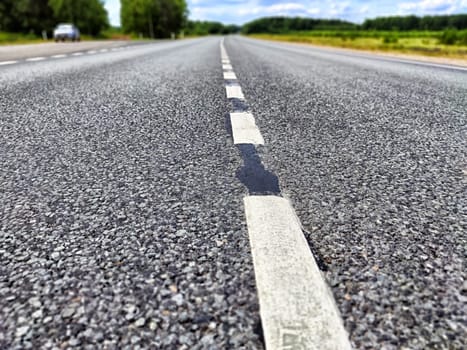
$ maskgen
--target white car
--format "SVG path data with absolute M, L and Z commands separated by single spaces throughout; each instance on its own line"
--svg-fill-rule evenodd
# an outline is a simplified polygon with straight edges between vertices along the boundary
M 80 41 L 80 33 L 77 27 L 72 24 L 59 24 L 54 30 L 53 34 L 55 42 L 62 41 L 70 40 L 71 41 Z

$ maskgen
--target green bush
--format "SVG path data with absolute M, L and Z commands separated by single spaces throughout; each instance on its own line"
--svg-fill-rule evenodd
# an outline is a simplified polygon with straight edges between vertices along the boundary
M 457 41 L 458 40 L 457 35 L 457 31 L 455 30 L 445 30 L 447 31 L 443 31 L 439 39 L 439 41 L 441 44 L 448 45 L 454 45 Z
M 463 45 L 467 45 L 467 30 L 463 30 L 465 31 L 458 32 L 458 39 L 460 44 Z
M 383 43 L 388 44 L 394 44 L 398 43 L 398 37 L 395 35 L 387 35 L 383 37 Z

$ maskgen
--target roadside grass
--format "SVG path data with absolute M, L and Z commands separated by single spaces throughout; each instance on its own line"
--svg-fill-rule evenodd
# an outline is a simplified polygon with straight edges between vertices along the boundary
M 25 44 L 30 43 L 45 42 L 42 38 L 37 36 L 33 34 L 13 33 L 4 32 L 0 32 L 0 45 L 13 44 Z
M 282 34 L 251 34 L 248 36 L 262 39 L 313 44 L 323 46 L 329 46 L 361 50 L 391 52 L 460 59 L 467 59 L 467 31 L 446 31 L 442 32 L 420 31 L 399 32 L 393 31 L 388 32 L 378 31 L 307 31 Z
M 3 32 L 0 31 L 0 45 L 23 44 L 36 43 L 53 42 L 53 39 L 49 32 L 49 40 L 43 40 L 43 38 L 34 34 L 15 33 Z M 81 34 L 81 40 L 89 41 L 94 40 L 131 40 L 132 36 L 123 33 L 119 30 L 114 28 L 109 28 L 101 33 L 101 34 L 95 37 L 88 35 Z

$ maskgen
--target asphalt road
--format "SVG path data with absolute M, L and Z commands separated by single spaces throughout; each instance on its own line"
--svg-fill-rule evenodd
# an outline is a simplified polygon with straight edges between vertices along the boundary
M 0 349 L 74 348 L 263 349 L 254 274 L 242 198 L 258 188 L 264 193 L 269 187 L 250 182 L 244 168 L 257 160 L 245 160 L 245 149 L 233 145 L 227 116 L 233 106 L 226 100 L 218 37 L 134 46 L 121 50 L 14 63 L 0 67 L 0 342 Z M 467 74 L 465 70 L 294 45 L 276 44 L 229 36 L 224 43 L 239 82 L 266 144 L 256 150 L 264 168 L 249 167 L 270 174 L 283 194 L 292 201 L 313 252 L 332 291 L 354 349 L 463 349 L 466 345 L 467 164 L 466 160 Z

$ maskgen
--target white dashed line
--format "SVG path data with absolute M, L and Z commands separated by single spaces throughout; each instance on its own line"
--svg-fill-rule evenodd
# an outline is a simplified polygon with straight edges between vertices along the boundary
M 241 112 L 239 113 L 230 113 L 230 117 L 233 136 L 234 144 L 249 144 L 262 145 L 264 144 L 264 140 L 260 132 L 260 131 L 256 125 L 255 120 L 252 114 L 247 112 Z
M 60 55 L 55 55 L 51 56 L 52 58 L 57 59 L 64 58 L 68 56 L 64 54 L 58 54 Z
M 266 350 L 305 349 L 334 350 L 351 350 L 350 342 L 332 295 L 319 269 L 303 234 L 300 222 L 292 206 L 288 200 L 278 196 L 251 195 L 244 198 L 244 203 L 249 237 L 253 260 Z M 230 118 L 234 144 L 242 144 L 261 145 L 265 143 L 252 114 L 246 111 L 230 113 Z M 240 85 L 225 81 L 227 98 L 245 100 Z M 231 66 L 227 63 L 229 57 L 221 40 L 221 54 L 224 72 L 224 79 L 228 80 L 235 75 Z
M 9 65 L 17 63 L 19 61 L 2 61 L 4 62 L 0 62 L 0 66 Z
M 227 85 L 226 88 L 226 94 L 228 99 L 234 98 L 242 100 L 246 99 L 245 98 L 242 91 L 241 87 L 237 85 Z
M 84 54 L 83 52 L 75 52 L 77 53 L 73 53 L 72 56 L 80 56 Z
M 89 54 L 94 54 L 98 52 L 95 50 L 91 50 L 86 52 Z
M 224 79 L 227 80 L 236 80 L 237 78 L 234 72 L 224 72 Z
M 103 53 L 108 52 L 108 49 L 101 49 L 99 52 Z
M 244 198 L 245 209 L 259 299 L 262 324 L 266 346 L 270 350 L 289 349 L 351 350 L 348 337 L 330 291 L 320 272 L 302 232 L 300 223 L 292 207 L 287 199 L 274 196 L 249 196 Z
M 31 62 L 41 61 L 46 59 L 46 57 L 33 57 L 31 58 L 27 58 L 26 61 Z

